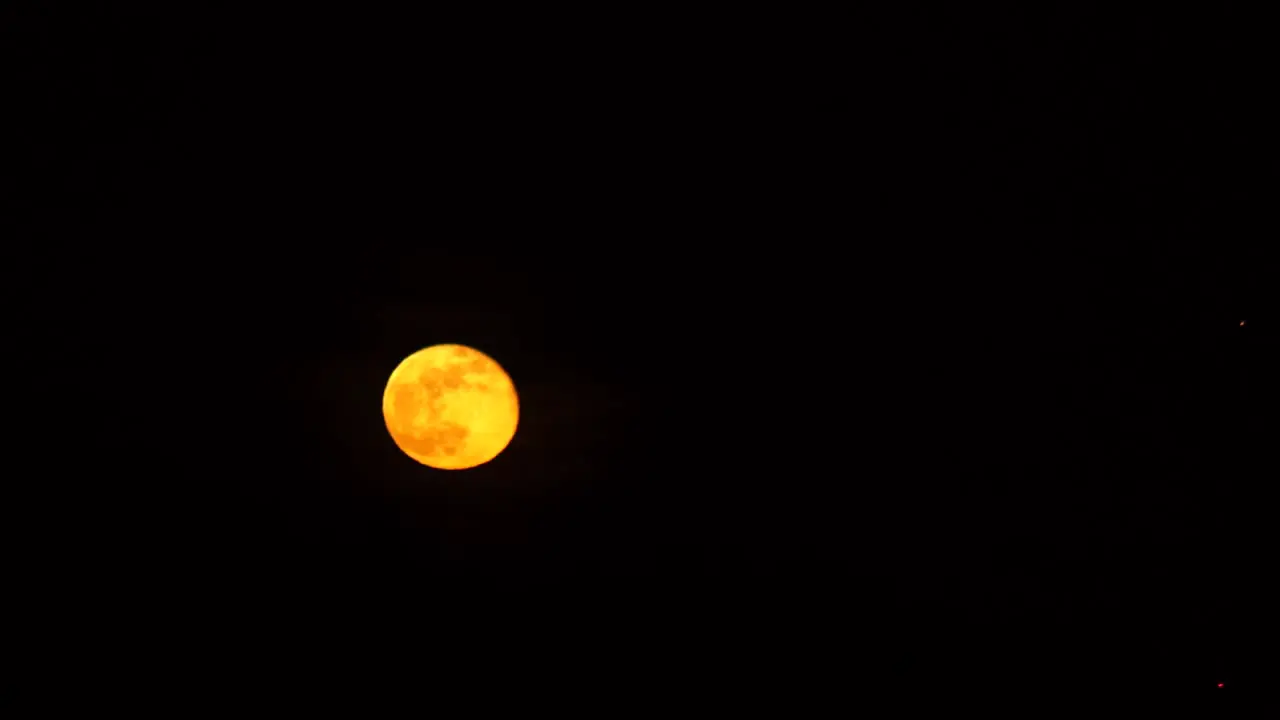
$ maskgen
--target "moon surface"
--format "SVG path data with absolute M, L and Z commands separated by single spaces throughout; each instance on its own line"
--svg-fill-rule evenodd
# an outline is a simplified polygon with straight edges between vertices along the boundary
M 390 375 L 383 395 L 383 413 L 387 428 L 396 445 L 408 456 L 420 463 L 438 469 L 456 470 L 470 468 L 489 462 L 505 449 L 515 435 L 519 416 L 518 397 L 512 380 L 500 365 L 482 352 L 462 345 L 445 344 L 428 347 L 406 357 Z

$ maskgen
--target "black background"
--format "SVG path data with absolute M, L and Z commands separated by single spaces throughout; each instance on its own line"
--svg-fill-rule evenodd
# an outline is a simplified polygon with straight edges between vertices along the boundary
M 57 600 L 45 603 L 91 670 L 107 671 L 136 656 L 150 683 L 188 700 L 273 688 L 297 702 L 396 678 L 421 709 L 439 709 L 461 687 L 474 702 L 570 701 L 603 709 L 688 698 L 707 707 L 976 700 L 986 703 L 1120 694 L 1219 704 L 1261 691 L 1273 460 L 1275 319 L 1268 306 L 1267 118 L 1250 73 L 1262 65 L 1247 27 L 1165 16 L 1122 18 L 1080 8 L 1059 15 L 803 18 L 566 12 L 383 13 L 310 9 L 294 13 L 40 14 L 12 18 L 24 128 L 12 188 L 21 220 L 8 253 L 16 358 L 39 379 L 14 388 L 38 396 L 22 442 L 38 452 L 14 485 L 36 491 L 14 545 Z M 521 430 L 503 456 L 468 473 L 437 473 L 406 460 L 386 435 L 378 406 L 385 377 L 406 354 L 439 341 L 475 345 L 507 367 L 522 394 Z

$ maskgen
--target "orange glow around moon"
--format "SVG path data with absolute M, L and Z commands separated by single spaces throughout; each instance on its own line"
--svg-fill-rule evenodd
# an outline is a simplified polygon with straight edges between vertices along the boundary
M 454 470 L 471 468 L 489 462 L 504 450 L 514 436 L 519 417 L 518 400 L 513 381 L 498 363 L 480 351 L 462 345 L 446 344 L 422 349 L 405 358 L 393 371 L 384 390 L 383 411 L 387 429 L 397 446 L 413 460 L 433 468 Z

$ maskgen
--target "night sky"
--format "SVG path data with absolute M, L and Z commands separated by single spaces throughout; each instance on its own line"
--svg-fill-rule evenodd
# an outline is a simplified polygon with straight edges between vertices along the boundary
M 1079 9 L 1051 18 L 978 16 L 843 20 L 475 12 L 470 15 L 307 10 L 290 15 L 45 15 L 17 24 L 24 94 L 39 114 L 22 139 L 12 286 L 22 289 L 20 356 L 60 376 L 32 435 L 50 445 L 30 485 L 59 488 L 32 563 L 83 589 L 60 604 L 97 648 L 146 647 L 171 692 L 213 697 L 258 686 L 312 698 L 394 678 L 426 713 L 461 688 L 478 703 L 564 699 L 605 712 L 640 704 L 730 711 L 772 703 L 790 711 L 895 702 L 1030 702 L 1137 690 L 1152 698 L 1218 704 L 1266 689 L 1260 633 L 1272 571 L 1276 333 L 1269 180 L 1275 125 L 1263 114 L 1252 41 L 1181 17 L 1119 18 Z M 473 345 L 502 363 L 520 390 L 521 428 L 504 454 L 471 472 L 434 472 L 402 456 L 386 433 L 379 404 L 387 375 L 409 352 L 445 341 Z M 74 430 L 60 410 L 77 402 L 99 414 Z

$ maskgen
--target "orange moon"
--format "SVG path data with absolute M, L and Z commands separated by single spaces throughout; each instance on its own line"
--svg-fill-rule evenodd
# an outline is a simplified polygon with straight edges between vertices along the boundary
M 409 355 L 392 372 L 385 387 L 382 407 L 387 429 L 395 443 L 406 455 L 420 463 L 437 469 L 458 470 L 475 467 L 491 461 L 505 449 L 515 435 L 519 416 L 518 396 L 511 378 L 497 362 L 480 351 L 462 345 L 445 344 L 428 347 Z

